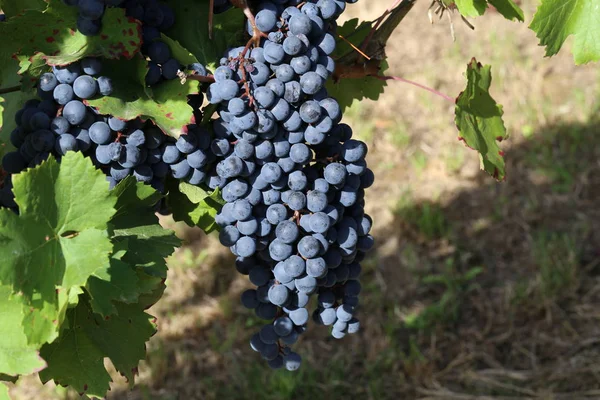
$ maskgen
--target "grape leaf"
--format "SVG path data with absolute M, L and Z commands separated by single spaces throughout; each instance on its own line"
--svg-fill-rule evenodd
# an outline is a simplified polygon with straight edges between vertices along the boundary
M 42 11 L 46 9 L 47 3 L 43 0 L 0 0 L 0 10 L 5 14 L 7 18 L 11 18 L 20 14 L 26 10 L 37 10 Z
M 212 40 L 208 32 L 209 0 L 179 0 L 172 5 L 177 23 L 165 33 L 170 37 L 177 40 L 196 57 L 198 61 L 204 65 L 210 70 L 214 71 L 218 65 L 219 60 L 228 48 L 245 44 L 243 33 L 244 25 L 244 14 L 239 8 L 233 8 L 223 13 L 214 15 Z
M 157 126 L 170 136 L 177 138 L 183 131 L 186 126 L 193 121 L 193 108 L 187 104 L 187 95 L 199 93 L 199 82 L 192 80 L 188 80 L 183 84 L 177 79 L 161 82 L 153 88 L 147 88 L 145 84 L 145 78 L 147 71 L 147 63 L 142 57 L 136 57 L 128 62 L 110 61 L 105 62 L 105 75 L 109 76 L 113 81 L 115 89 L 111 95 L 88 101 L 88 104 L 99 109 L 102 114 L 109 114 L 125 120 L 129 120 L 139 117 L 152 119 Z M 173 54 L 179 54 L 185 51 L 176 41 L 164 40 L 170 45 Z M 193 60 L 192 56 L 188 54 L 187 60 Z
M 159 192 L 155 191 L 151 186 L 137 182 L 135 178 L 129 175 L 127 178 L 119 182 L 119 183 L 111 192 L 114 198 L 116 198 L 116 212 L 113 218 L 113 223 L 119 224 L 118 219 L 122 216 L 126 216 L 129 214 L 135 213 L 145 208 L 147 212 L 159 201 L 162 196 Z
M 211 232 L 219 228 L 215 221 L 216 214 L 221 210 L 224 203 L 221 197 L 218 189 L 211 193 L 200 187 L 181 182 L 177 183 L 173 181 L 169 183 L 169 190 L 168 203 L 172 204 L 173 218 L 177 221 L 183 221 L 190 226 L 198 226 L 207 233 Z
M 546 46 L 546 56 L 552 56 L 558 53 L 569 35 L 574 35 L 573 53 L 577 65 L 600 60 L 600 6 L 597 0 L 542 0 L 535 14 L 530 26 L 540 40 L 540 45 Z
M 0 400 L 10 400 L 10 398 L 8 388 L 6 385 L 2 384 L 0 384 Z
M 483 15 L 488 6 L 486 0 L 455 0 L 455 3 L 458 9 L 461 14 L 467 17 L 475 17 Z
M 55 303 L 45 302 L 39 293 L 35 293 L 31 299 L 23 304 L 23 311 L 24 315 L 23 322 L 24 331 L 28 339 L 28 343 L 37 344 L 51 342 L 58 337 L 59 331 L 66 316 L 66 312 L 69 307 L 77 304 L 78 295 L 82 292 L 81 288 L 77 287 L 70 290 L 59 289 L 57 295 L 57 300 Z
M 330 55 L 334 58 L 339 58 L 356 50 L 349 44 L 351 43 L 355 46 L 359 46 L 366 38 L 372 29 L 373 21 L 361 21 L 357 18 L 354 18 L 347 21 L 342 25 L 337 28 L 338 38 L 336 42 L 336 50 Z M 339 37 L 345 38 L 343 40 Z
M 90 297 L 90 301 L 93 311 L 104 316 L 115 314 L 117 311 L 114 304 L 117 301 L 130 304 L 136 302 L 141 292 L 139 284 L 138 276 L 135 269 L 121 260 L 126 253 L 127 241 L 121 241 L 115 248 L 109 266 L 106 270 L 97 271 L 88 280 L 86 287 Z
M 76 61 L 87 56 L 100 56 L 111 59 L 124 57 L 130 58 L 139 51 L 141 44 L 141 27 L 138 21 L 126 17 L 124 8 L 108 8 L 103 17 L 103 30 L 98 36 L 87 37 L 78 32 L 76 26 L 77 8 L 68 6 L 59 0 L 49 0 L 48 8 L 43 12 L 36 10 L 28 10 L 18 17 L 10 19 L 0 25 L 0 35 L 3 39 L 0 43 L 0 61 L 4 62 L 6 54 L 12 55 L 19 54 L 27 60 L 40 52 L 49 65 L 65 65 Z M 0 64 L 0 70 L 5 65 Z
M 11 296 L 11 287 L 0 285 L 0 322 L 0 336 L 2 339 L 0 342 L 0 373 L 11 375 L 28 374 L 39 371 L 46 366 L 45 362 L 39 356 L 37 350 L 34 345 L 29 345 L 22 325 L 23 316 L 22 303 L 16 296 Z
M 337 100 L 343 111 L 351 106 L 354 101 L 359 101 L 366 98 L 376 101 L 383 92 L 387 82 L 376 77 L 388 68 L 387 61 L 374 58 L 368 61 L 361 57 L 358 62 L 354 56 L 359 54 L 350 43 L 359 48 L 372 30 L 373 21 L 361 21 L 357 18 L 347 21 L 337 29 L 337 34 L 345 39 L 339 38 L 336 43 L 336 49 L 332 55 L 336 60 L 337 66 L 333 79 L 328 80 L 327 85 L 328 94 Z
M 110 387 L 111 378 L 104 366 L 103 358 L 108 357 L 118 371 L 129 379 L 130 383 L 134 383 L 134 372 L 140 360 L 145 359 L 145 343 L 156 331 L 155 325 L 150 321 L 154 318 L 135 305 L 116 304 L 118 315 L 106 317 L 93 313 L 88 302 L 84 300 L 75 308 L 68 312 L 69 328 L 64 331 L 56 342 L 43 346 L 40 353 L 49 366 L 40 373 L 40 378 L 44 383 L 52 379 L 58 384 L 71 386 L 81 394 L 100 398 L 105 396 Z
M 122 259 L 122 261 L 141 270 L 148 275 L 160 278 L 166 278 L 166 265 L 165 258 L 172 254 L 175 248 L 180 246 L 180 240 L 174 235 L 173 231 L 162 228 L 158 223 L 158 219 L 154 212 L 154 206 L 160 197 L 153 189 L 144 186 L 140 183 L 136 183 L 134 178 L 128 178 L 120 183 L 113 191 L 113 195 L 118 197 L 117 206 L 118 213 L 111 222 L 111 230 L 115 244 L 127 240 L 127 251 Z
M 491 5 L 495 7 L 497 11 L 507 19 L 512 20 L 524 21 L 524 14 L 522 9 L 512 0 L 488 0 Z
M 166 264 L 160 252 L 157 257 L 155 248 L 149 248 L 143 253 L 145 258 L 141 259 L 137 256 L 138 247 L 146 245 L 147 242 L 137 243 L 143 240 L 136 231 L 137 236 L 129 240 L 118 235 L 114 238 L 115 246 L 109 268 L 96 273 L 88 280 L 87 288 L 91 298 L 90 302 L 95 312 L 104 315 L 110 315 L 116 312 L 114 304 L 115 300 L 126 303 L 132 303 L 137 302 L 140 295 L 150 293 L 162 284 L 163 279 L 166 275 Z M 169 236 L 170 232 L 162 229 L 159 225 L 153 210 L 153 206 L 162 196 L 150 186 L 137 182 L 134 177 L 128 177 L 117 185 L 111 193 L 116 199 L 116 212 L 111 221 L 111 227 L 116 227 L 120 229 L 134 228 L 138 225 L 143 226 L 151 226 L 159 237 Z M 148 262 L 148 255 L 158 258 L 152 267 L 157 271 L 158 278 L 146 274 L 143 268 Z M 178 245 L 179 241 L 171 242 L 168 248 L 169 255 L 173 250 L 174 245 Z M 142 234 L 149 235 L 147 228 Z M 138 270 L 137 265 L 142 266 Z
M 489 93 L 491 82 L 491 66 L 482 66 L 474 57 L 467 67 L 467 86 L 465 91 L 461 92 L 456 100 L 455 115 L 455 122 L 459 131 L 459 138 L 464 141 L 466 145 L 480 153 L 481 168 L 500 181 L 505 180 L 505 169 L 504 154 L 500 149 L 497 142 L 508 138 L 502 117 L 503 113 L 502 106 L 497 104 Z
M 59 320 L 60 312 L 69 300 L 69 292 L 72 288 L 83 286 L 91 274 L 108 266 L 110 253 L 113 247 L 107 236 L 108 222 L 114 213 L 115 200 L 109 195 L 108 184 L 103 173 L 95 169 L 90 159 L 79 153 L 71 152 L 63 156 L 60 164 L 53 158 L 34 168 L 13 177 L 14 192 L 20 211 L 19 216 L 7 209 L 0 209 L 0 282 L 12 286 L 14 292 L 22 292 L 25 304 L 29 304 L 44 314 L 44 318 L 50 321 Z M 35 331 L 31 336 L 51 340 L 52 332 L 48 332 L 44 335 Z M 54 326 L 55 333 L 59 326 Z
M 166 288 L 165 282 L 166 278 L 155 277 L 145 273 L 142 269 L 138 269 L 138 276 L 142 293 L 139 298 L 137 304 L 144 309 L 147 309 L 160 300 Z

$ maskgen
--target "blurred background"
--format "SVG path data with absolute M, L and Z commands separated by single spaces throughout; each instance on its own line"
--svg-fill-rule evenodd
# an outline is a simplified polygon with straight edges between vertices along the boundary
M 358 101 L 344 116 L 358 137 L 370 144 L 369 162 L 378 179 L 367 195 L 367 210 L 373 217 L 377 245 L 363 265 L 360 318 L 362 331 L 338 341 L 329 336 L 327 330 L 313 325 L 295 347 L 304 359 L 300 372 L 273 371 L 249 348 L 248 339 L 262 322 L 240 305 L 239 294 L 251 285 L 236 272 L 230 252 L 220 246 L 216 237 L 165 218 L 164 225 L 174 228 L 186 244 L 171 257 L 167 291 L 163 300 L 149 311 L 158 317 L 159 332 L 151 341 L 135 387 L 131 391 L 123 378 L 116 374 L 109 400 L 284 399 L 600 399 L 600 200 L 600 120 L 599 116 L 600 70 L 597 65 L 575 67 L 568 42 L 561 54 L 549 60 L 526 24 L 512 23 L 493 11 L 472 22 L 477 30 L 472 31 L 454 14 L 457 42 L 453 43 L 446 17 L 431 26 L 427 16 L 428 1 L 420 1 L 390 39 L 387 49 L 391 74 L 426 84 L 453 97 L 464 89 L 466 64 L 473 57 L 493 67 L 492 96 L 503 105 L 510 139 L 502 144 L 507 160 L 507 182 L 497 183 L 479 168 L 478 155 L 459 142 L 453 120 L 453 104 L 424 90 L 399 82 L 391 82 L 379 101 Z M 77 399 L 81 396 L 31 377 L 22 379 L 12 391 L 15 399 Z M 375 19 L 393 2 L 389 0 L 363 0 L 349 7 L 343 18 Z M 538 1 L 526 0 L 520 2 L 530 23 Z

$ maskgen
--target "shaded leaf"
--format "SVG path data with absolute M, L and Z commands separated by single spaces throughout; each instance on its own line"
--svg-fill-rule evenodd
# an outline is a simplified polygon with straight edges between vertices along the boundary
M 208 234 L 218 228 L 214 218 L 221 209 L 224 203 L 221 197 L 218 189 L 211 193 L 200 187 L 181 182 L 177 183 L 172 180 L 169 184 L 169 189 L 168 203 L 172 204 L 173 218 L 177 221 L 183 221 L 190 226 L 198 226 Z
M 524 21 L 524 14 L 522 9 L 512 0 L 488 0 L 491 5 L 495 7 L 497 11 L 507 19 L 512 20 L 516 20 L 522 22 Z
M 170 37 L 178 41 L 196 57 L 198 61 L 213 71 L 218 67 L 219 60 L 228 48 L 246 44 L 243 34 L 244 24 L 244 14 L 239 8 L 233 8 L 223 13 L 214 15 L 213 22 L 213 39 L 209 38 L 209 23 L 208 19 L 209 13 L 209 0 L 179 0 L 172 5 L 177 23 L 165 33 Z
M 46 9 L 47 3 L 43 0 L 0 0 L 0 8 L 7 18 L 11 18 L 18 15 L 22 13 L 26 10 L 35 10 L 42 11 Z
M 503 113 L 502 106 L 497 104 L 489 93 L 491 82 L 491 65 L 483 66 L 474 59 L 467 66 L 467 88 L 457 97 L 455 111 L 455 122 L 459 131 L 459 137 L 471 148 L 480 153 L 481 168 L 500 181 L 505 179 L 505 163 L 502 152 L 497 143 L 507 138 L 507 134 L 502 117 Z
M 180 246 L 181 241 L 174 235 L 173 231 L 162 228 L 159 224 L 153 208 L 160 195 L 150 187 L 136 182 L 132 177 L 120 183 L 113 191 L 114 196 L 118 197 L 117 206 L 118 213 L 111 222 L 111 229 L 115 243 L 127 242 L 126 252 L 121 261 L 141 270 L 148 275 L 166 279 L 166 263 L 165 258 L 172 254 L 175 248 Z
M 138 277 L 135 269 L 120 259 L 126 254 L 127 241 L 121 241 L 115 248 L 115 252 L 111 258 L 109 267 L 105 270 L 101 270 L 94 273 L 88 281 L 86 286 L 90 299 L 90 303 L 94 312 L 106 316 L 116 313 L 115 302 L 132 303 L 136 302 L 141 292 Z M 116 249 L 120 246 L 122 250 Z
M 64 331 L 56 342 L 43 346 L 40 353 L 49 366 L 39 373 L 43 383 L 51 379 L 62 385 L 69 385 L 80 393 L 93 397 L 104 397 L 110 386 L 111 378 L 104 366 L 104 358 L 108 357 L 119 372 L 128 378 L 130 382 L 134 383 L 134 372 L 140 360 L 145 359 L 145 343 L 155 332 L 155 326 L 151 321 L 153 317 L 145 313 L 135 305 L 116 304 L 118 315 L 105 318 L 91 311 L 89 303 L 84 300 L 75 308 L 68 312 L 69 328 Z

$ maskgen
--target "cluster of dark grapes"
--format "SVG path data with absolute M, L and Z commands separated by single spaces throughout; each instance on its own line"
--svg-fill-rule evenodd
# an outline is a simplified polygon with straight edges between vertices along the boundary
M 102 19 L 104 15 L 106 7 L 125 7 L 127 15 L 137 19 L 147 26 L 158 28 L 162 30 L 170 29 L 174 22 L 174 15 L 172 9 L 165 5 L 159 3 L 155 0 L 63 0 L 64 3 L 78 8 L 78 13 L 77 26 L 79 31 L 86 36 L 94 36 L 99 34 L 102 28 Z
M 210 162 L 213 156 L 207 150 L 210 145 L 210 137 L 207 131 L 195 125 L 187 125 L 187 132 L 177 140 L 168 137 L 158 128 L 139 119 L 124 121 L 111 116 L 99 115 L 94 108 L 84 105 L 83 100 L 112 94 L 112 80 L 100 75 L 103 66 L 98 59 L 90 58 L 64 67 L 54 67 L 52 72 L 43 74 L 38 81 L 38 94 L 41 99 L 29 100 L 15 116 L 16 127 L 10 135 L 10 141 L 18 150 L 6 154 L 2 161 L 3 170 L 10 174 L 16 174 L 29 167 L 34 167 L 52 155 L 59 159 L 68 151 L 79 151 L 92 158 L 96 166 L 105 172 L 112 188 L 120 181 L 131 175 L 141 182 L 149 184 L 159 191 L 164 191 L 164 180 L 168 175 L 185 180 L 192 184 L 200 184 L 204 179 L 205 175 L 201 168 Z M 9 176 L 0 190 L 0 205 L 12 208 L 16 207 Z
M 103 15 L 106 7 L 124 7 L 127 16 L 134 18 L 142 23 L 142 34 L 143 42 L 141 51 L 144 55 L 150 58 L 146 80 L 147 85 L 152 86 L 164 79 L 171 80 L 176 78 L 181 65 L 172 55 L 169 46 L 160 39 L 161 33 L 171 28 L 176 20 L 172 8 L 155 0 L 63 0 L 66 4 L 78 7 L 79 11 L 77 26 L 81 33 L 88 36 L 95 36 L 101 31 Z
M 219 162 L 207 173 L 206 184 L 211 188 L 219 187 L 226 203 L 215 220 L 221 226 L 220 241 L 237 256 L 236 266 L 257 288 L 242 293 L 242 305 L 254 310 L 258 317 L 272 321 L 252 337 L 251 346 L 274 368 L 298 369 L 302 358 L 289 348 L 306 329 L 310 316 L 307 306 L 311 295 L 316 295 L 319 304 L 311 316 L 316 323 L 332 327 L 331 334 L 338 339 L 359 329 L 359 322 L 354 316 L 361 287 L 358 280 L 361 270 L 360 262 L 374 243 L 370 232 L 372 220 L 364 211 L 364 190 L 373 184 L 374 177 L 365 160 L 367 149 L 365 143 L 352 139 L 351 127 L 340 123 L 342 116 L 338 102 L 329 96 L 324 86 L 334 69 L 334 62 L 330 55 L 335 49 L 335 20 L 346 7 L 343 0 L 322 0 L 304 3 L 283 0 L 275 2 L 259 2 L 255 16 L 256 27 L 264 34 L 259 47 L 231 49 L 214 73 L 215 82 L 208 87 L 207 99 L 218 106 L 219 119 L 213 122 L 214 139 L 209 147 Z
M 214 0 L 213 9 L 214 13 L 217 14 L 223 13 L 233 7 L 229 0 Z
M 160 4 L 157 0 L 126 0 L 124 4 L 127 16 L 137 19 L 142 22 L 142 36 L 143 42 L 141 50 L 142 54 L 150 59 L 148 63 L 148 71 L 146 77 L 146 81 L 147 85 L 152 86 L 157 84 L 163 80 L 171 80 L 177 78 L 178 71 L 181 69 L 181 64 L 174 58 L 168 45 L 164 42 L 160 40 L 161 34 L 172 27 L 175 21 L 174 12 L 170 7 L 164 4 Z

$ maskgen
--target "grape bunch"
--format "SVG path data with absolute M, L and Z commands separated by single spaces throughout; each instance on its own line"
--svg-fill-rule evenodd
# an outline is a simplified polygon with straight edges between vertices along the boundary
M 109 0 L 105 1 L 101 0 L 63 0 L 64 3 L 70 6 L 78 7 L 77 29 L 83 34 L 87 36 L 95 36 L 102 30 L 102 19 L 104 15 L 106 5 L 112 5 L 117 6 L 121 4 L 124 0 Z
M 142 22 L 145 26 L 157 28 L 162 31 L 170 28 L 174 22 L 174 15 L 172 9 L 165 5 L 159 3 L 155 0 L 146 0 L 142 1 L 134 0 L 63 0 L 64 3 L 78 8 L 77 28 L 83 34 L 87 36 L 95 36 L 99 34 L 102 28 L 102 21 L 106 7 L 125 7 L 127 15 L 137 19 Z
M 155 0 L 63 0 L 66 4 L 78 7 L 79 13 L 77 23 L 78 30 L 83 34 L 89 36 L 96 36 L 102 29 L 102 19 L 106 7 L 120 7 L 125 8 L 126 15 L 141 22 L 142 26 L 142 53 L 150 59 L 145 82 L 150 86 L 156 85 L 163 79 L 170 80 L 175 79 L 181 67 L 180 63 L 172 56 L 169 46 L 161 40 L 161 33 L 171 28 L 176 20 L 172 8 Z
M 316 295 L 318 305 L 311 317 L 318 324 L 330 326 L 332 336 L 339 339 L 359 330 L 359 321 L 354 316 L 361 287 L 358 280 L 361 270 L 360 262 L 374 243 L 370 232 L 372 220 L 364 211 L 364 190 L 373 184 L 374 176 L 366 164 L 367 146 L 363 142 L 352 139 L 352 130 L 348 125 L 340 123 L 342 116 L 339 104 L 326 93 L 325 83 L 334 71 L 334 62 L 330 55 L 335 49 L 335 20 L 345 8 L 345 2 L 340 0 L 321 0 L 302 4 L 298 1 L 260 2 L 255 15 L 256 26 L 263 36 L 259 47 L 230 49 L 214 73 L 215 82 L 208 87 L 207 99 L 218 106 L 219 118 L 213 122 L 214 138 L 210 147 L 218 163 L 207 170 L 206 183 L 210 188 L 220 188 L 225 204 L 215 220 L 221 227 L 219 240 L 237 256 L 236 268 L 257 287 L 242 293 L 242 304 L 270 322 L 251 338 L 251 348 L 260 353 L 272 368 L 295 370 L 300 367 L 301 357 L 289 348 L 306 329 L 311 315 L 307 307 L 311 295 Z
M 164 192 L 164 181 L 167 176 L 183 179 L 192 184 L 198 184 L 204 180 L 205 175 L 201 168 L 211 162 L 213 156 L 207 150 L 210 144 L 209 132 L 199 126 L 191 125 L 186 127 L 186 134 L 176 140 L 167 136 L 157 127 L 137 119 L 130 121 L 123 121 L 112 116 L 99 115 L 95 109 L 84 104 L 84 100 L 110 95 L 114 89 L 110 78 L 100 76 L 102 65 L 98 59 L 89 58 L 64 67 L 53 67 L 53 72 L 43 74 L 38 81 L 38 95 L 42 100 L 34 99 L 27 102 L 15 116 L 16 127 L 10 135 L 10 141 L 18 150 L 6 154 L 2 161 L 3 170 L 10 174 L 16 174 L 45 160 L 52 154 L 59 160 L 67 151 L 79 151 L 92 158 L 95 165 L 106 173 L 111 189 L 120 181 L 131 175 L 141 182 L 152 185 L 156 190 Z M 10 177 L 4 180 L 4 186 L 0 191 L 0 206 L 15 208 Z
M 224 12 L 232 8 L 232 5 L 229 0 L 214 0 L 213 9 L 213 10 L 215 14 L 219 14 Z

